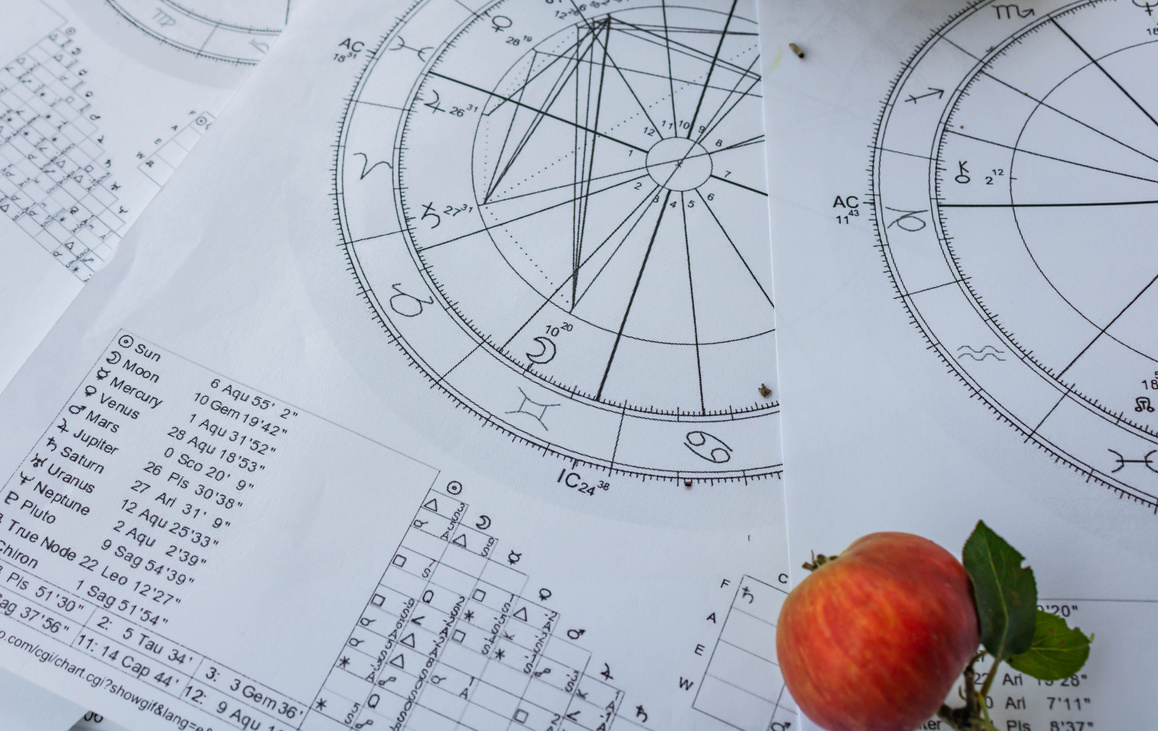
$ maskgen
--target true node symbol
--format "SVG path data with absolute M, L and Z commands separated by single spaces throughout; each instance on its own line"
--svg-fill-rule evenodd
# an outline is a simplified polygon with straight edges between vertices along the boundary
M 523 401 L 516 410 L 505 412 L 508 414 L 524 414 L 529 416 L 538 421 L 544 430 L 549 430 L 544 421 L 547 410 L 560 404 L 545 404 L 539 403 L 530 398 L 521 388 L 518 389 L 523 397 Z

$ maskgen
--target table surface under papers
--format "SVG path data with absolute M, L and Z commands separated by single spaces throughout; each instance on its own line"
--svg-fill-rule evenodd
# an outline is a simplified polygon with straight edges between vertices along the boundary
M 4 474 L 0 598 L 15 608 L 0 620 L 0 662 L 91 710 L 94 728 L 274 731 L 385 727 L 413 729 L 785 729 L 798 723 L 775 662 L 775 622 L 788 585 L 760 87 L 762 73 L 755 2 L 664 4 L 635 0 L 587 6 L 434 0 L 412 4 L 353 1 L 294 6 L 289 25 L 267 57 L 128 233 L 111 263 L 88 284 L 0 400 L 0 469 Z

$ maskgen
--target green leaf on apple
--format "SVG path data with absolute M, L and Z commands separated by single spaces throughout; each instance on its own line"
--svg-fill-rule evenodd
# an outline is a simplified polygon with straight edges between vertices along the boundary
M 1062 617 L 1039 609 L 1037 613 L 1035 631 L 1032 645 L 1029 651 L 1007 658 L 1008 665 L 1023 673 L 1042 681 L 1055 681 L 1073 676 L 1083 667 L 1089 655 L 1092 637 L 1088 637 L 1077 628 L 1070 628 Z
M 963 565 L 971 581 L 979 620 L 981 641 L 986 650 L 999 661 L 1029 651 L 1034 644 L 1037 615 L 1037 595 L 1035 578 L 1031 569 L 1023 565 L 1024 557 L 980 520 L 963 549 Z

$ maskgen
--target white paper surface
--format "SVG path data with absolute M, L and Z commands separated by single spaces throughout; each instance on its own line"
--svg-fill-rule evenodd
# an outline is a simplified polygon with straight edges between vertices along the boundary
M 133 729 L 509 728 L 785 729 L 796 720 L 775 668 L 774 625 L 787 583 L 766 219 L 755 7 L 692 3 L 666 9 L 633 0 L 587 8 L 429 1 L 393 17 L 377 2 L 329 3 L 304 13 L 129 234 L 112 264 L 82 293 L 0 400 L 0 472 L 6 478 L 0 559 L 0 597 L 43 613 L 37 626 L 0 614 L 0 662 Z M 37 601 L 41 587 L 60 607 Z
M 0 721 L 6 731 L 65 731 L 71 728 L 84 713 L 84 709 L 15 675 L 0 671 Z
M 81 720 L 71 727 L 71 731 L 127 731 L 124 727 L 113 722 L 94 712 L 87 712 Z
M 112 255 L 120 238 L 213 121 L 253 64 L 266 53 L 286 19 L 288 0 L 261 0 L 240 5 L 211 0 L 143 2 L 136 0 L 81 1 L 49 0 L 5 0 L 0 6 L 4 22 L 0 34 L 0 262 L 0 340 L 0 388 L 4 387 L 81 287 Z
M 1155 20 L 1139 3 L 770 2 L 762 5 L 765 56 L 784 58 L 766 87 L 769 134 L 780 141 L 769 155 L 782 391 L 787 405 L 784 434 L 793 566 L 815 551 L 831 554 L 870 530 L 903 530 L 930 536 L 957 554 L 979 518 L 1028 556 L 1044 605 L 1096 636 L 1089 664 L 1072 687 L 1002 676 L 993 693 L 998 728 L 1140 728 L 1154 725 L 1146 690 L 1158 676 L 1154 624 L 1156 585 L 1155 474 L 1149 454 L 1158 440 L 1149 400 L 1155 353 L 1146 317 L 1154 311 L 1152 229 L 1157 100 L 1145 69 L 1153 68 Z M 787 49 L 791 41 L 805 52 L 801 60 Z

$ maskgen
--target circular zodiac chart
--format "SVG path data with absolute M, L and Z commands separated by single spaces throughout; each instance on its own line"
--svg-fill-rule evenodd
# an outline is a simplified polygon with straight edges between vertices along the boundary
M 757 29 L 750 2 L 622 0 L 577 4 L 504 1 L 466 5 L 431 0 L 412 9 L 374 52 L 348 105 L 338 146 L 336 189 L 341 236 L 360 289 L 384 327 L 432 382 L 485 421 L 543 450 L 614 471 L 678 479 L 743 479 L 779 473 L 778 402 L 759 393 L 763 381 L 775 386 L 775 352 Z
M 1051 457 L 1126 497 L 1158 510 L 1158 275 L 1158 88 L 1151 76 L 1158 63 L 1158 4 L 1134 0 L 1088 0 L 1081 2 L 975 3 L 938 30 L 904 67 L 883 110 L 875 142 L 872 185 L 879 243 L 898 294 L 927 340 L 975 396 Z
M 166 44 L 199 57 L 247 65 L 256 64 L 268 51 L 273 41 L 287 23 L 290 0 L 161 0 L 104 0 L 108 5 L 126 20 L 143 32 Z

